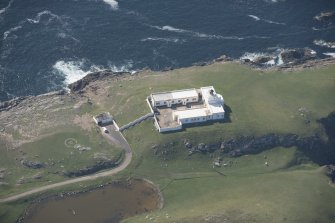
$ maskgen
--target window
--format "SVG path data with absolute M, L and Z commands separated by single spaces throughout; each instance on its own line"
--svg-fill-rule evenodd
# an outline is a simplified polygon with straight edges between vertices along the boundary
M 166 104 L 166 101 L 164 101 L 164 104 Z
M 160 102 L 156 102 L 156 105 L 160 105 Z
M 186 99 L 186 101 L 189 101 L 189 99 Z
M 178 100 L 179 104 L 181 101 L 182 100 Z

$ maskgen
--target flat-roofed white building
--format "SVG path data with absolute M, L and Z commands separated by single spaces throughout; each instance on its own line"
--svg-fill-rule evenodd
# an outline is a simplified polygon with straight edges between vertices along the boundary
M 109 124 L 113 122 L 113 118 L 110 114 L 109 112 L 105 112 L 93 117 L 93 121 L 94 120 L 96 124 L 101 125 L 99 126 Z
M 151 96 L 151 102 L 153 107 L 157 107 L 164 106 L 171 107 L 172 105 L 179 104 L 186 105 L 187 103 L 196 102 L 199 100 L 199 96 L 197 91 L 195 90 L 197 89 L 187 89 L 183 90 L 180 90 L 165 92 L 152 93 Z
M 155 125 L 160 132 L 172 131 L 181 129 L 184 124 L 188 124 L 206 122 L 212 120 L 223 120 L 225 115 L 224 106 L 224 101 L 222 95 L 217 94 L 213 86 L 206 87 L 202 87 L 199 89 L 190 89 L 166 92 L 152 93 L 150 99 L 152 108 L 160 109 L 160 114 L 155 114 Z M 177 105 L 172 108 L 169 108 L 173 105 Z

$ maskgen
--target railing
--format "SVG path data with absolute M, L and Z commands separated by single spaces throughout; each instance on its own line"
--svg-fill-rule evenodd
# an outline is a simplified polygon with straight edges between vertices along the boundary
M 122 132 L 124 130 L 128 129 L 128 128 L 137 124 L 149 118 L 154 116 L 154 113 L 149 113 L 145 115 L 125 125 L 119 128 L 119 131 Z

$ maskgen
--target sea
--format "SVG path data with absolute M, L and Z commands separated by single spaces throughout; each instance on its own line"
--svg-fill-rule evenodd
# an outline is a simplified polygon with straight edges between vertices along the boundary
M 200 62 L 210 61 L 223 55 L 236 59 L 254 58 L 260 55 L 278 55 L 285 49 L 310 47 L 319 58 L 335 56 L 335 20 L 333 15 L 321 19 L 317 16 L 324 12 L 335 13 L 335 0 L 329 0 L 0 0 L 0 102 L 19 96 L 35 95 L 65 88 L 68 84 L 80 79 L 91 72 L 107 69 L 115 71 L 125 71 L 134 72 L 146 68 L 154 70 L 184 67 Z M 279 57 L 268 66 L 275 66 L 282 63 Z

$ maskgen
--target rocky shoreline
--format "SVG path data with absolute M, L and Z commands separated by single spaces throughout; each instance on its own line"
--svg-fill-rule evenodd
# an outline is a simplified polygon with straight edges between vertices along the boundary
M 280 65 L 270 66 L 266 65 L 267 61 L 274 59 L 273 58 L 262 56 L 260 56 L 252 60 L 247 59 L 243 60 L 233 59 L 225 55 L 220 56 L 220 57 L 210 61 L 204 62 L 199 62 L 192 65 L 195 66 L 208 66 L 216 63 L 233 62 L 243 64 L 249 66 L 253 69 L 264 70 L 270 70 L 291 71 L 308 68 L 322 67 L 330 65 L 335 63 L 335 58 L 331 57 L 322 59 L 317 58 L 313 51 L 307 48 L 305 49 L 298 48 L 296 49 L 290 49 L 282 52 L 282 56 L 285 64 Z M 0 103 L 0 111 L 7 111 L 17 106 L 24 101 L 29 100 L 33 100 L 37 97 L 47 97 L 51 95 L 79 94 L 83 93 L 83 89 L 88 86 L 92 83 L 96 81 L 102 81 L 107 78 L 117 79 L 121 78 L 125 78 L 136 75 L 144 71 L 149 70 L 148 68 L 144 68 L 144 69 L 135 73 L 127 72 L 114 72 L 109 70 L 94 72 L 89 74 L 83 78 L 75 82 L 68 85 L 69 93 L 67 90 L 63 90 L 52 92 L 47 93 L 35 96 L 25 96 L 19 97 L 6 101 Z M 165 72 L 175 69 L 169 67 L 160 71 Z

